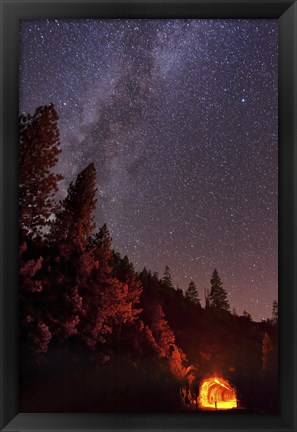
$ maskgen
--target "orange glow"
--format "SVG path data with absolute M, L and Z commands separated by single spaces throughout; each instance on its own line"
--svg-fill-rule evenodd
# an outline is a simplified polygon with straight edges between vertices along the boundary
M 217 377 L 211 377 L 203 380 L 200 385 L 199 397 L 198 401 L 200 409 L 213 409 L 222 410 L 236 408 L 237 406 L 236 391 L 227 381 Z

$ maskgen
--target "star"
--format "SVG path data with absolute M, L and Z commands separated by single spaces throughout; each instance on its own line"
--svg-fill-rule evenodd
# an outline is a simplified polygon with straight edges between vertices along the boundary
M 136 270 L 141 271 L 144 266 L 163 275 L 165 266 L 169 265 L 174 284 L 185 290 L 189 279 L 194 281 L 202 298 L 204 287 L 210 287 L 211 274 L 216 266 L 229 296 L 231 308 L 249 311 L 256 320 L 271 317 L 272 303 L 278 294 L 277 268 L 278 146 L 278 77 L 278 20 L 215 19 L 171 20 L 146 19 L 126 20 L 56 20 L 21 20 L 20 25 L 20 112 L 33 113 L 38 106 L 53 102 L 58 110 L 61 150 L 55 171 L 62 173 L 65 178 L 58 191 L 58 199 L 65 198 L 69 184 L 88 163 L 94 162 L 97 170 L 97 206 L 95 215 L 97 228 L 106 222 L 113 239 L 113 248 L 131 259 Z

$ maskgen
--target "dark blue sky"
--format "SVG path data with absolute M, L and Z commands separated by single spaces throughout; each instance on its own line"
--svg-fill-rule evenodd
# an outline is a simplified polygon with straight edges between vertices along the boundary
M 212 270 L 217 267 L 231 304 L 240 314 L 245 308 L 257 320 L 271 316 L 272 301 L 277 298 L 277 183 L 278 179 L 277 76 L 278 25 L 276 20 L 45 20 L 34 21 L 23 20 L 20 25 L 20 112 L 33 113 L 36 107 L 53 102 L 59 114 L 62 152 L 57 170 L 65 176 L 60 193 L 65 196 L 69 182 L 90 162 L 94 162 L 97 168 L 98 198 L 96 218 L 99 227 L 106 221 L 112 235 L 115 249 L 129 256 L 138 271 L 146 266 L 162 275 L 166 264 L 170 266 L 174 283 L 185 289 L 193 278 L 202 299 L 205 288 L 209 288 Z

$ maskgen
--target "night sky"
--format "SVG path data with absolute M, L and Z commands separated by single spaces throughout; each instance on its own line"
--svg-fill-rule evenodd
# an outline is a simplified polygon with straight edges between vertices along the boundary
M 229 297 L 231 308 L 235 307 L 239 315 L 246 309 L 256 321 L 271 316 L 273 299 L 277 299 L 277 200 L 278 165 L 277 110 L 277 72 L 278 28 L 276 20 L 23 20 L 20 25 L 20 112 L 33 113 L 38 106 L 53 102 L 58 110 L 62 153 L 56 170 L 66 177 L 60 184 L 60 198 L 65 196 L 69 183 L 89 162 L 94 162 L 97 169 L 98 198 L 96 216 L 98 228 L 106 222 L 113 238 L 113 247 L 122 254 L 127 254 L 138 271 L 145 266 L 163 276 L 165 265 L 169 265 L 174 284 L 185 290 L 193 278 L 204 305 L 204 289 L 210 287 L 211 273 L 217 268 Z

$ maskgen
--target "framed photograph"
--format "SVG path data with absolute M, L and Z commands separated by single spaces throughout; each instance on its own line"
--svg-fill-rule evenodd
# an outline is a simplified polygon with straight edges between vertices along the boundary
M 295 1 L 224 2 L 88 1 L 1 1 L 1 309 L 1 431 L 30 430 L 205 430 L 296 431 L 296 187 L 297 6 Z

